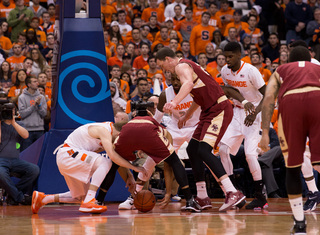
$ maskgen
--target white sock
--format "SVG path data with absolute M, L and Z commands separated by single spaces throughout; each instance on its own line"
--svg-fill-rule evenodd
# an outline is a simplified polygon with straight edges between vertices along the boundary
M 207 191 L 206 189 L 206 185 L 205 181 L 199 181 L 201 182 L 196 182 L 197 192 L 197 197 L 201 198 L 202 199 L 208 197 Z
M 67 203 L 79 203 L 82 201 L 78 200 L 80 199 L 72 198 L 70 191 L 67 192 L 59 194 L 51 195 L 46 195 L 46 197 L 41 201 L 46 204 L 55 202 L 55 197 L 58 197 L 58 202 Z
M 45 196 L 47 197 L 43 198 L 42 203 L 46 204 L 50 203 L 53 203 L 54 201 L 54 195 L 53 194 L 51 195 L 47 195 Z
M 226 191 L 227 192 L 231 192 L 229 191 L 233 192 L 237 192 L 236 188 L 234 187 L 229 177 L 226 178 L 222 180 L 221 179 L 221 183 Z
M 302 196 L 294 199 L 289 199 L 289 200 L 293 214 L 294 218 L 298 221 L 302 221 L 304 219 L 304 215 L 303 206 Z
M 87 194 L 85 198 L 84 203 L 86 203 L 90 201 L 94 198 L 95 198 L 96 192 L 96 190 L 88 190 Z
M 309 190 L 310 191 L 314 193 L 314 192 L 318 191 L 318 189 L 316 185 L 315 179 L 313 178 L 314 179 L 307 181 L 306 179 L 306 183 Z

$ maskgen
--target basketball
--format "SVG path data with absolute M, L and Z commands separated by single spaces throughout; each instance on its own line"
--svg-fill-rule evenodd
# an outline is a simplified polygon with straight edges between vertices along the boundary
M 146 213 L 145 212 L 151 211 L 154 207 L 156 202 L 156 199 L 154 195 L 151 191 L 147 190 L 141 190 L 141 191 L 137 193 L 134 199 L 134 205 L 138 211 Z

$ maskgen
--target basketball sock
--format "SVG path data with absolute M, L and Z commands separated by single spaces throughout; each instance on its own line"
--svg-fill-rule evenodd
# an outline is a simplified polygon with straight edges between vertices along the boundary
M 259 181 L 254 181 L 254 188 L 256 193 L 261 194 L 262 194 L 263 185 L 263 181 L 261 180 L 257 180 Z
M 303 205 L 302 196 L 300 196 L 300 197 L 292 199 L 289 198 L 289 200 L 293 214 L 294 218 L 298 221 L 300 221 L 304 220 L 304 216 Z
M 233 192 L 237 192 L 236 188 L 234 187 L 230 179 L 229 178 L 228 176 L 227 178 L 226 178 L 222 180 L 221 179 L 221 184 L 222 184 L 226 192 L 231 192 L 229 191 Z
M 100 187 L 100 189 L 96 198 L 99 202 L 103 202 L 105 197 L 107 193 L 108 192 L 104 192 Z
M 319 188 L 317 188 L 315 180 L 313 176 L 312 175 L 312 179 L 311 180 L 305 179 L 306 181 L 307 186 L 309 191 L 313 192 L 313 193 L 319 190 L 317 189 Z
M 55 202 L 54 201 L 54 195 L 45 195 L 47 196 L 43 198 L 42 203 L 46 204 L 51 203 Z
M 197 192 L 197 197 L 201 198 L 202 199 L 208 197 L 207 191 L 206 189 L 206 185 L 205 181 L 200 181 L 202 182 L 196 182 Z
M 90 201 L 94 198 L 95 198 L 96 192 L 96 190 L 91 190 L 89 189 L 85 198 L 84 203 L 86 203 Z
M 111 166 L 104 157 L 101 156 L 97 158 L 94 164 L 93 169 L 95 169 L 91 179 L 91 185 L 93 185 L 99 187 L 102 183 L 111 167 Z
M 233 174 L 233 164 L 230 157 L 230 147 L 226 145 L 221 143 L 220 147 L 219 148 L 219 152 L 221 161 L 224 168 L 229 176 Z

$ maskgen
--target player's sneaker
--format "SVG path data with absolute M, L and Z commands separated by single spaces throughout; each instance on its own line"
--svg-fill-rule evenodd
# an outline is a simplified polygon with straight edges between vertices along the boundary
M 244 201 L 246 197 L 239 191 L 235 192 L 227 192 L 226 194 L 225 203 L 221 206 L 219 210 L 220 212 L 229 210 L 230 209 Z
M 107 211 L 107 207 L 106 206 L 102 206 L 98 205 L 96 200 L 94 197 L 93 199 L 86 203 L 82 202 L 81 205 L 79 209 L 80 212 L 87 213 L 95 213 L 99 214 L 104 212 Z
M 177 195 L 173 196 L 171 196 L 171 201 L 174 202 L 180 202 L 181 201 L 181 197 L 180 197 Z
M 202 199 L 198 197 L 196 197 L 195 200 L 201 207 L 202 210 L 212 208 L 211 199 L 208 197 Z
M 268 203 L 264 195 L 263 194 L 259 194 L 257 193 L 256 192 L 255 197 L 247 206 L 246 204 L 246 209 L 250 209 L 259 210 L 268 208 Z
M 195 212 L 201 212 L 201 206 L 197 203 L 193 197 L 190 197 L 192 198 L 186 201 L 186 205 L 184 209 L 188 211 Z
M 43 200 L 46 196 L 43 192 L 34 191 L 32 197 L 31 209 L 33 214 L 37 214 L 40 209 L 46 204 L 42 202 Z
M 134 200 L 132 196 L 129 196 L 126 201 L 122 202 L 124 203 L 119 204 L 118 209 L 121 210 L 131 210 L 135 209 L 134 202 Z
M 307 212 L 314 211 L 319 203 L 320 203 L 320 192 L 318 191 L 317 191 L 313 193 L 310 190 L 307 194 L 307 199 L 305 203 L 303 208 L 305 212 Z
M 306 224 L 305 217 L 303 221 L 297 221 L 294 217 L 294 225 L 291 230 L 290 233 L 292 235 L 302 235 L 307 234 L 306 231 Z

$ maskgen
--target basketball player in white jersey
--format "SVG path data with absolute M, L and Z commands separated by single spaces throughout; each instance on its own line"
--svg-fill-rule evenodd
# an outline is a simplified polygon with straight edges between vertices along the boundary
M 106 122 L 104 123 L 92 123 L 81 126 L 73 131 L 68 137 L 61 148 L 57 151 L 57 164 L 60 172 L 64 177 L 70 191 L 63 193 L 51 195 L 46 195 L 42 192 L 34 191 L 32 199 L 32 212 L 35 214 L 45 205 L 52 202 L 75 203 L 81 203 L 79 211 L 86 213 L 101 213 L 107 210 L 106 206 L 97 205 L 95 198 L 96 192 L 109 170 L 113 161 L 120 166 L 131 169 L 135 171 L 144 173 L 145 171 L 143 167 L 134 166 L 124 159 L 113 150 L 113 143 L 121 130 L 125 122 L 119 123 Z M 106 158 L 99 152 L 106 151 L 108 157 Z
M 199 121 L 200 113 L 201 111 L 199 107 L 192 115 L 192 116 L 180 130 L 178 127 L 178 123 L 180 117 L 185 115 L 186 112 L 190 107 L 193 101 L 193 100 L 189 93 L 177 106 L 171 114 L 171 118 L 166 127 L 172 137 L 173 141 L 173 147 L 177 153 L 182 144 L 190 141 Z M 160 94 L 159 101 L 154 117 L 160 124 L 164 115 L 163 111 L 163 107 L 167 102 L 171 102 L 178 93 L 180 89 L 181 85 L 180 81 L 173 75 L 171 79 L 172 86 L 167 88 Z M 196 183 L 198 195 L 195 199 L 201 207 L 203 209 L 212 208 L 211 201 L 207 194 L 206 185 L 204 175 L 202 179 L 200 176 L 200 179 L 196 178 Z M 170 192 L 172 191 L 167 189 L 167 193 L 162 203 L 160 204 L 164 205 L 168 204 L 170 200 Z
M 250 171 L 254 180 L 255 198 L 251 203 L 246 206 L 246 209 L 260 209 L 268 207 L 267 201 L 262 193 L 263 186 L 261 169 L 257 159 L 258 155 L 257 149 L 261 138 L 259 134 L 261 126 L 261 106 L 265 90 L 265 83 L 259 71 L 253 66 L 240 60 L 241 56 L 241 48 L 237 42 L 230 42 L 225 47 L 224 52 L 227 64 L 221 69 L 221 76 L 226 86 L 229 86 L 237 89 L 243 97 L 245 99 L 239 101 L 234 99 L 234 116 L 224 135 L 221 140 L 219 149 L 221 160 L 228 175 L 233 175 L 233 166 L 229 155 L 231 154 L 235 155 L 238 151 L 243 139 L 245 140 L 244 145 L 245 152 Z M 244 109 L 244 105 L 250 101 L 255 107 L 255 112 L 249 113 Z

